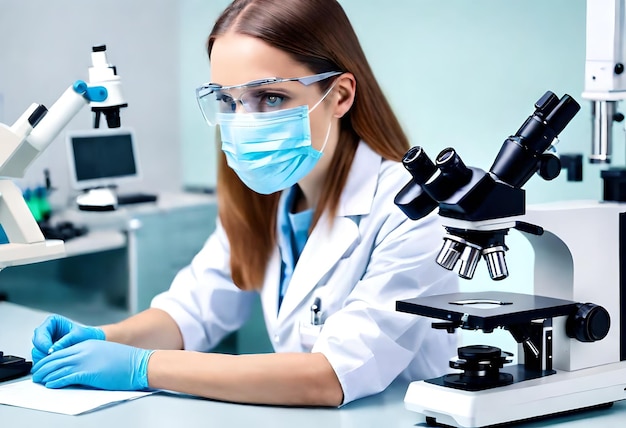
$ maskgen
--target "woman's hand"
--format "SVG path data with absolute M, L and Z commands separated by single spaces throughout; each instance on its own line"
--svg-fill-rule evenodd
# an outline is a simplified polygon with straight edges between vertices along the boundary
M 56 351 L 45 357 L 35 364 L 31 370 L 33 381 L 44 385 L 49 388 L 61 388 L 71 385 L 80 385 L 109 390 L 142 390 L 148 388 L 147 366 L 149 358 L 154 351 L 137 348 L 113 342 L 98 340 L 87 340 L 69 347 Z
M 65 348 L 89 339 L 105 340 L 105 334 L 102 329 L 95 327 L 90 327 L 84 326 L 60 315 L 51 315 L 38 327 L 35 329 L 32 341 L 33 345 L 32 355 L 33 363 L 36 364 L 47 355 L 51 353 Z

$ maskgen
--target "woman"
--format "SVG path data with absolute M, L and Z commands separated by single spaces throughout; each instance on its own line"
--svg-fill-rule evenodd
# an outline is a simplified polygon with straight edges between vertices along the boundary
M 168 389 L 226 401 L 269 404 L 338 406 L 383 390 L 399 375 L 413 380 L 443 374 L 449 358 L 456 354 L 452 336 L 432 330 L 428 320 L 395 311 L 395 300 L 456 291 L 456 276 L 438 267 L 434 260 L 444 232 L 433 215 L 416 222 L 407 219 L 393 203 L 394 196 L 410 178 L 399 161 L 410 145 L 374 77 L 346 15 L 336 0 L 236 0 L 220 15 L 207 42 L 212 82 L 197 89 L 198 102 L 209 125 L 219 125 L 223 150 L 218 173 L 219 220 L 216 230 L 190 265 L 179 273 L 168 291 L 154 298 L 151 308 L 122 322 L 97 328 L 78 325 L 62 317 L 52 316 L 34 332 L 33 380 L 54 389 L 75 383 L 105 389 Z M 208 353 L 225 335 L 241 327 L 249 315 L 255 293 L 260 293 L 267 329 L 277 353 L 239 356 Z

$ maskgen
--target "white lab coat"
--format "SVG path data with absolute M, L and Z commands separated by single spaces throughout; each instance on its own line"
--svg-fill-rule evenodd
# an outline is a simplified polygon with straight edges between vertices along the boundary
M 419 221 L 411 221 L 394 205 L 393 198 L 411 177 L 400 163 L 383 160 L 365 144 L 360 143 L 333 224 L 323 215 L 311 234 L 302 252 L 279 311 L 278 306 L 281 261 L 277 245 L 269 262 L 261 295 L 266 326 L 276 352 L 322 352 L 335 370 L 343 389 L 345 403 L 382 391 L 399 375 L 409 379 L 420 379 L 438 376 L 448 371 L 448 360 L 457 354 L 455 336 L 430 327 L 432 320 L 394 311 L 396 300 L 431 294 L 455 292 L 458 285 L 457 276 L 438 266 L 435 261 L 445 231 L 434 213 Z M 249 316 L 254 295 L 240 290 L 231 282 L 227 236 L 218 221 L 216 230 L 189 266 L 179 272 L 168 291 L 154 297 L 151 306 L 167 311 L 177 323 L 183 336 L 185 349 L 208 351 L 226 335 L 242 326 Z M 324 324 L 316 327 L 311 324 L 311 306 L 315 298 L 321 298 Z

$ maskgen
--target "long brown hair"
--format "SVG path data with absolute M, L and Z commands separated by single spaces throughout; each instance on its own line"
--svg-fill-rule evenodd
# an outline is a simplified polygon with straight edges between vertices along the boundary
M 257 38 L 274 47 L 282 50 L 316 73 L 340 71 L 353 73 L 356 80 L 356 92 L 353 107 L 340 121 L 339 140 L 329 168 L 333 173 L 326 176 L 321 198 L 314 214 L 314 225 L 325 210 L 334 217 L 359 141 L 362 140 L 385 159 L 400 160 L 409 147 L 408 140 L 374 76 L 350 22 L 337 0 L 236 0 L 220 15 L 208 39 L 207 46 L 209 58 L 216 38 L 228 31 Z M 230 262 L 233 281 L 240 289 L 261 289 L 268 261 L 275 244 L 277 207 L 280 194 L 260 195 L 246 187 L 227 164 L 223 153 L 219 158 L 217 191 L 220 220 L 227 234 L 230 246 Z

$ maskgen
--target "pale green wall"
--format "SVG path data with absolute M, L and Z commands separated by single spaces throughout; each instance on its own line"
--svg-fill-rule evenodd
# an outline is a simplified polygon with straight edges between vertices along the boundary
M 384 3 L 389 6 L 381 9 L 379 1 L 343 1 L 346 11 L 352 19 L 373 67 L 387 92 L 414 144 L 423 145 L 432 157 L 447 146 L 455 147 L 467 164 L 488 169 L 504 138 L 516 131 L 533 109 L 534 102 L 548 89 L 560 96 L 566 92 L 580 100 L 583 84 L 585 37 L 585 0 L 391 0 Z M 551 200 L 556 196 L 573 198 L 575 192 L 582 192 L 588 197 L 596 198 L 595 180 L 590 180 L 590 186 L 570 185 L 560 179 L 548 185 L 536 176 L 527 185 L 529 202 Z M 584 108 L 562 134 L 561 151 L 587 152 L 590 146 L 589 108 L 586 102 Z
M 230 2 L 229 0 L 186 0 L 180 2 L 180 27 L 181 31 L 180 42 L 180 49 L 181 55 L 180 70 L 181 80 L 180 84 L 181 96 L 180 100 L 182 152 L 183 172 L 183 183 L 190 187 L 213 188 L 216 182 L 216 149 L 214 145 L 213 130 L 204 122 L 195 99 L 195 88 L 200 85 L 210 80 L 209 65 L 205 47 L 206 39 L 210 32 L 214 22 L 222 11 Z

